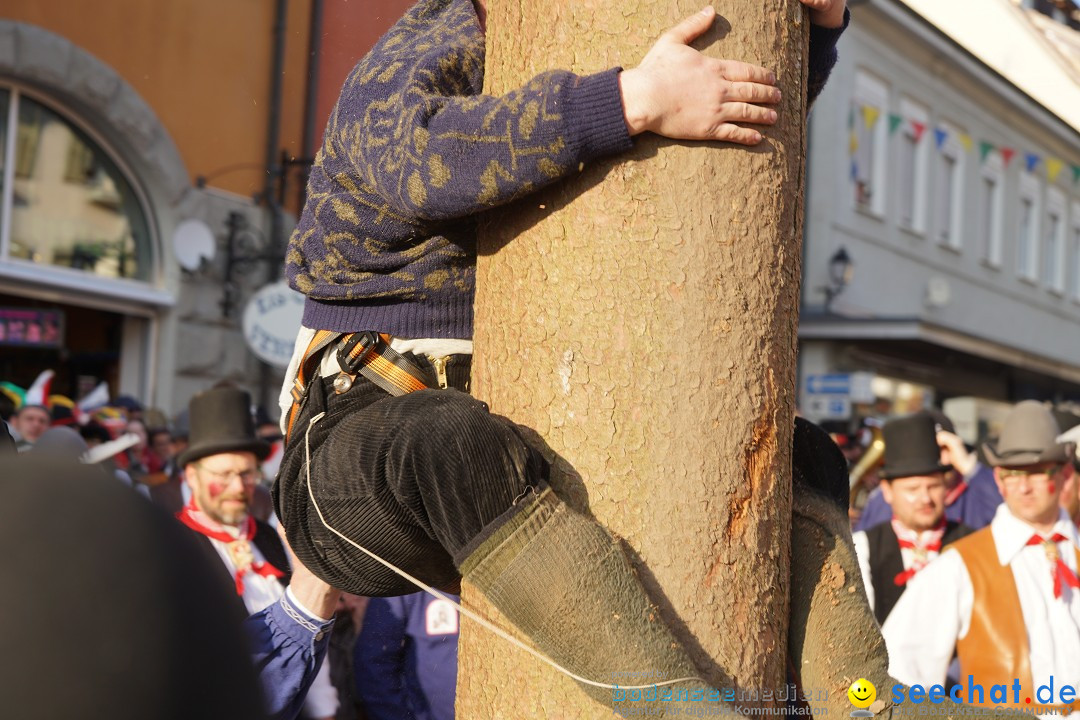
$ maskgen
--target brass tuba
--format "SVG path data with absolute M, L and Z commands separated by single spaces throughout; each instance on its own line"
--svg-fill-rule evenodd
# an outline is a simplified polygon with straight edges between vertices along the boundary
M 872 435 L 872 440 L 863 455 L 849 473 L 850 496 L 849 501 L 851 507 L 855 507 L 857 497 L 863 489 L 862 482 L 864 476 L 882 463 L 884 455 L 885 445 L 881 428 L 873 424 L 869 429 Z

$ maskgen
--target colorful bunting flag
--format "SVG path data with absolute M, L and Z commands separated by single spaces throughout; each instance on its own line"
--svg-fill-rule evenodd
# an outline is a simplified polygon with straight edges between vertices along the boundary
M 934 130 L 936 146 L 938 150 L 942 149 L 944 144 L 948 137 L 948 133 L 945 129 L 941 128 L 936 128 Z
M 862 108 L 862 113 L 865 127 L 868 129 L 873 128 L 880 114 L 880 110 L 874 106 L 864 105 Z
M 1064 162 L 1057 158 L 1047 158 L 1046 165 L 1048 179 L 1050 183 L 1054 183 L 1064 166 Z
M 857 134 L 854 130 L 849 133 L 849 153 L 854 156 L 858 149 L 859 146 Z
M 995 147 L 992 143 L 985 141 L 980 141 L 979 146 L 980 162 L 985 162 L 988 155 Z
M 1074 185 L 1080 183 L 1080 165 L 1075 165 L 1075 164 L 1070 167 L 1072 167 L 1073 177 L 1073 181 Z
M 920 141 L 927 127 L 925 123 L 917 122 L 913 120 L 909 122 L 911 122 L 911 126 L 914 133 L 916 142 Z
M 969 134 L 963 133 L 959 133 L 958 137 L 961 144 L 964 148 L 966 152 L 971 152 L 973 144 L 973 141 Z
M 1034 172 L 1035 169 L 1040 161 L 1040 157 L 1033 153 L 1025 153 L 1025 168 L 1028 173 Z
M 903 120 L 902 116 L 895 114 L 889 114 L 889 135 L 892 136 L 895 132 Z
M 1007 168 L 1015 154 L 1016 150 L 1012 148 L 1002 147 L 1000 150 L 1004 163 L 1005 167 Z

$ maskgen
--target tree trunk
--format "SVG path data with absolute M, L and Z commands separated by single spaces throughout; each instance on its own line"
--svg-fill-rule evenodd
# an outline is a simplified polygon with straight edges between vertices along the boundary
M 473 392 L 495 411 L 537 431 L 559 457 L 559 491 L 621 538 L 663 615 L 714 686 L 779 690 L 785 681 L 790 511 L 790 445 L 793 414 L 802 221 L 806 19 L 797 0 L 724 2 L 715 29 L 694 45 L 710 55 L 756 63 L 774 70 L 784 94 L 779 121 L 759 147 L 673 142 L 649 135 L 638 138 L 632 154 L 587 166 L 578 176 L 488 217 L 482 225 L 477 279 Z M 637 62 L 661 32 L 701 7 L 698 2 L 630 0 L 488 0 L 486 92 L 500 95 L 550 67 L 584 73 Z M 611 710 L 589 700 L 572 681 L 466 620 L 461 639 L 457 716 L 463 718 L 610 718 Z M 465 586 L 466 601 L 495 613 L 474 589 Z

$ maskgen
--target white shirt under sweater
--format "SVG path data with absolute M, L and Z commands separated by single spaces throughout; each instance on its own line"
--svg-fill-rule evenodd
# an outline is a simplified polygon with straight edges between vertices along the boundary
M 852 537 L 858 560 L 864 586 L 871 609 L 875 609 L 875 593 L 872 581 L 872 575 L 869 543 L 866 531 L 860 531 L 853 534 Z M 915 551 L 910 548 L 900 548 L 904 570 L 911 569 L 915 559 Z M 928 564 L 939 556 L 939 551 L 927 551 L 926 556 Z
M 410 352 L 417 355 L 422 354 L 432 358 L 461 354 L 472 354 L 472 340 L 431 338 L 419 339 L 393 338 L 390 347 L 400 353 Z M 292 390 L 302 360 L 308 346 L 316 333 L 315 329 L 301 327 L 294 345 L 294 351 L 285 373 L 282 389 L 279 394 L 279 406 L 281 413 L 279 424 L 282 433 L 286 433 L 286 423 L 292 404 Z M 320 369 L 320 375 L 326 377 L 336 375 L 341 369 L 336 357 L 336 343 L 332 343 L 324 352 Z
M 244 591 L 242 599 L 249 614 L 258 613 L 281 598 L 285 590 L 278 578 L 261 576 L 249 568 L 243 575 Z M 308 716 L 314 718 L 326 718 L 335 716 L 339 704 L 336 690 L 332 685 L 329 672 L 329 662 L 324 661 L 305 699 L 304 708 Z M 225 543 L 207 536 L 227 569 L 230 577 L 235 578 L 236 568 L 229 554 Z M 265 563 L 266 559 L 253 542 L 249 544 L 256 563 Z M 239 528 L 222 524 L 220 529 L 234 536 L 239 537 Z M 288 568 L 277 568 L 284 571 Z
M 944 683 L 948 666 L 958 640 L 967 636 L 974 600 L 971 580 L 961 556 L 955 549 L 947 548 L 939 558 L 915 576 L 882 627 L 890 658 L 889 673 L 899 681 L 926 687 Z M 1080 687 L 1080 591 L 1065 585 L 1061 598 L 1054 598 L 1052 568 L 1042 547 L 1025 545 L 1036 531 L 1030 525 L 1015 517 L 1004 503 L 998 509 L 990 527 L 1001 564 L 1011 566 L 1030 648 L 1030 664 L 1035 688 L 1054 678 L 1055 694 L 1064 684 Z M 1068 539 L 1058 544 L 1059 554 L 1070 569 L 1076 573 L 1076 548 L 1080 542 L 1076 528 L 1063 510 L 1049 535 L 1059 533 Z M 966 693 L 967 677 L 962 674 L 960 679 Z

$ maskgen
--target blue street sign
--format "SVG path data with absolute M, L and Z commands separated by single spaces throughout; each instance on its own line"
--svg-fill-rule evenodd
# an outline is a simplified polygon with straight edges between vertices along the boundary
M 807 375 L 806 380 L 806 392 L 810 394 L 849 395 L 851 391 L 851 373 L 834 373 L 832 374 L 825 374 Z

